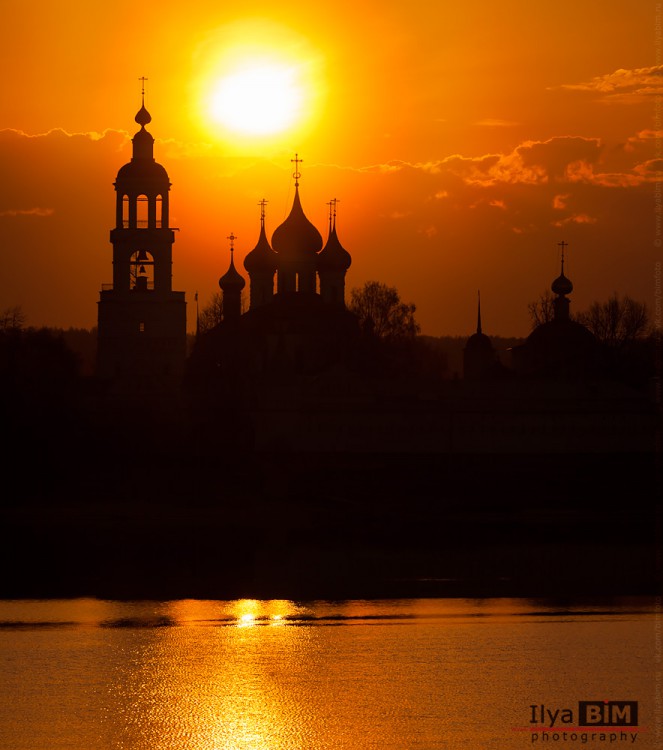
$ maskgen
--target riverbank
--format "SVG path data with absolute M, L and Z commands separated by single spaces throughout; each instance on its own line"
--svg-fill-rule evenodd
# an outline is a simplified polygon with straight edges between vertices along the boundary
M 333 599 L 355 598 L 540 596 L 567 597 L 652 595 L 658 591 L 656 466 L 651 454 L 624 455 L 610 462 L 603 456 L 483 456 L 238 454 L 158 454 L 143 446 L 132 462 L 124 451 L 96 458 L 90 453 L 81 464 L 55 467 L 51 474 L 32 481 L 30 495 L 7 498 L 1 512 L 4 542 L 0 556 L 5 573 L 0 584 L 0 598 L 52 598 L 86 596 L 114 599 L 236 598 Z

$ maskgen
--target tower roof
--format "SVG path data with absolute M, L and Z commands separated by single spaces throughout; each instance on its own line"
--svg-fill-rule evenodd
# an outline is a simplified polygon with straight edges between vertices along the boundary
M 561 257 L 561 272 L 559 277 L 558 277 L 552 282 L 551 289 L 554 293 L 561 296 L 566 295 L 571 293 L 573 289 L 573 283 L 564 275 L 564 261 L 565 263 L 564 251 L 567 243 L 563 241 L 558 245 L 562 248 Z
M 475 349 L 482 349 L 491 350 L 493 349 L 491 340 L 487 335 L 482 332 L 480 299 L 480 293 L 478 293 L 477 325 L 476 332 L 469 337 L 466 343 L 466 348 Z
M 237 270 L 234 265 L 234 239 L 237 239 L 232 232 L 230 236 L 231 244 L 230 250 L 231 256 L 230 263 L 228 271 L 219 279 L 219 287 L 225 292 L 232 290 L 241 291 L 245 285 L 245 280 Z
M 571 281 L 566 277 L 563 272 L 552 282 L 551 289 L 555 294 L 560 295 L 567 295 L 571 293 L 573 289 L 573 285 Z
M 299 171 L 299 164 L 303 161 L 296 155 L 293 161 L 297 167 L 293 175 L 295 182 L 295 194 L 292 208 L 289 215 L 285 220 L 274 232 L 272 236 L 272 249 L 287 260 L 301 260 L 308 259 L 317 254 L 323 246 L 322 237 L 316 228 L 305 215 L 302 208 L 299 193 L 299 179 L 302 175 Z
M 330 215 L 330 230 L 326 245 L 318 256 L 318 268 L 321 270 L 330 270 L 345 271 L 351 266 L 351 255 L 341 244 L 338 238 L 336 230 L 336 217 L 335 213 L 337 200 L 335 199 L 330 202 L 330 210 L 333 206 L 333 215 Z
M 288 217 L 274 232 L 272 236 L 272 247 L 275 252 L 284 257 L 291 259 L 306 258 L 317 254 L 323 246 L 322 236 L 317 229 L 304 214 L 301 204 L 298 185 L 296 186 L 292 209 Z
M 246 256 L 243 263 L 244 267 L 249 274 L 264 272 L 273 274 L 277 268 L 277 256 L 270 245 L 265 232 L 264 209 L 265 200 L 260 202 L 261 208 L 261 226 L 259 238 L 257 244 Z
M 144 99 L 141 106 L 141 107 L 135 117 L 135 121 L 140 124 L 142 129 L 144 129 L 145 125 L 149 124 L 152 119 L 150 114 L 144 105 Z
M 152 118 L 144 105 L 144 92 L 143 95 L 142 104 L 134 119 L 142 128 L 132 137 L 132 158 L 130 162 L 121 167 L 117 174 L 116 185 L 120 184 L 125 188 L 131 185 L 152 186 L 156 189 L 168 189 L 170 185 L 168 175 L 164 167 L 156 162 L 153 155 L 154 137 L 145 129 L 145 125 L 151 122 Z

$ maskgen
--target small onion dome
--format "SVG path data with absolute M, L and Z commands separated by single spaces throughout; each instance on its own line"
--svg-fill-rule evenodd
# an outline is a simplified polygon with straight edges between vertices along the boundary
M 351 256 L 343 247 L 338 239 L 335 226 L 331 231 L 325 247 L 318 255 L 318 268 L 322 270 L 332 270 L 345 271 L 351 266 Z
M 138 112 L 135 117 L 135 121 L 143 127 L 150 123 L 152 119 L 151 116 L 143 104 Z
M 571 293 L 573 289 L 573 285 L 571 281 L 566 277 L 563 272 L 554 280 L 551 286 L 553 292 L 558 295 L 566 295 Z
M 316 255 L 322 247 L 323 243 L 322 237 L 316 228 L 306 217 L 301 206 L 298 189 L 296 188 L 295 196 L 291 212 L 284 222 L 275 230 L 272 236 L 272 249 L 283 257 L 290 260 L 304 259 Z
M 260 236 L 257 245 L 246 256 L 243 263 L 244 267 L 249 274 L 264 272 L 267 273 L 274 273 L 277 268 L 277 255 L 272 249 L 266 236 L 264 226 L 261 226 Z
M 245 280 L 236 269 L 234 265 L 234 261 L 232 255 L 231 256 L 230 266 L 228 270 L 219 280 L 219 286 L 224 292 L 230 290 L 236 290 L 241 291 L 245 285 Z

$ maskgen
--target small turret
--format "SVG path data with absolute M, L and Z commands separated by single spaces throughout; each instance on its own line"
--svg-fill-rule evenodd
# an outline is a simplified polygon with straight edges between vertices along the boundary
M 341 244 L 338 238 L 336 228 L 336 206 L 339 201 L 333 198 L 329 203 L 330 208 L 329 227 L 329 235 L 326 245 L 317 257 L 317 265 L 320 282 L 320 293 L 325 303 L 337 305 L 344 307 L 345 274 L 351 263 L 351 256 Z
M 231 257 L 228 271 L 219 279 L 219 285 L 223 293 L 223 317 L 224 321 L 235 320 L 241 316 L 241 293 L 245 286 L 245 280 L 236 269 L 234 263 L 234 240 L 238 238 L 232 233 L 228 238 L 230 241 L 230 251 Z
M 265 232 L 265 205 L 267 201 L 262 199 L 259 204 L 261 208 L 261 225 L 258 243 L 247 255 L 244 260 L 244 267 L 249 274 L 250 284 L 250 309 L 254 309 L 271 301 L 274 293 L 274 277 L 277 267 L 277 256 L 270 245 Z
M 567 243 L 563 241 L 559 245 L 561 248 L 561 274 L 552 282 L 551 289 L 556 296 L 553 302 L 554 308 L 554 316 L 555 320 L 569 320 L 569 316 L 570 301 L 565 297 L 573 291 L 573 283 L 564 275 L 564 251 Z

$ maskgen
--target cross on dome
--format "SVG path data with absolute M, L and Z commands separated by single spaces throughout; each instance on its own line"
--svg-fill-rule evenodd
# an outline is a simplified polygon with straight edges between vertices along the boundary
M 295 163 L 295 171 L 293 174 L 295 181 L 295 187 L 298 187 L 299 183 L 299 179 L 301 178 L 301 173 L 299 170 L 299 163 L 303 163 L 303 159 L 299 159 L 297 152 L 294 159 L 291 159 L 291 163 Z
M 265 207 L 268 202 L 266 199 L 262 198 L 259 202 L 258 204 L 261 208 L 261 216 L 260 214 L 261 222 L 261 227 L 264 227 L 265 215 Z
M 564 271 L 565 249 L 569 245 L 565 241 L 561 241 L 558 245 L 561 249 L 561 266 L 562 276 Z

